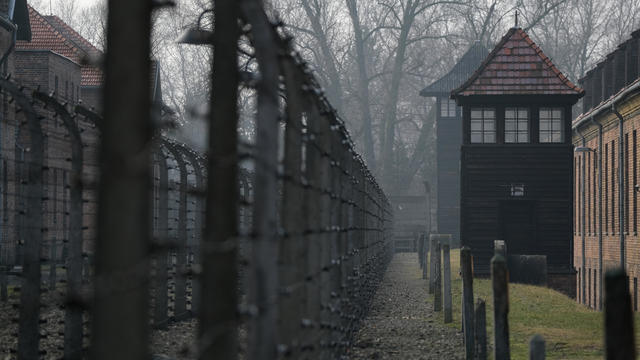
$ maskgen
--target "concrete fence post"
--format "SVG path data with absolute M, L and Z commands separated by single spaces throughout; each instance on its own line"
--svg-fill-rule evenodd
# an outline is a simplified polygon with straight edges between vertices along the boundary
M 628 279 L 624 269 L 618 269 L 607 272 L 605 276 L 605 335 L 606 359 L 611 360 L 634 359 L 636 358 L 633 323 L 633 315 L 631 307 L 631 300 L 629 290 Z
M 445 239 L 443 239 L 442 249 L 443 263 L 443 278 L 444 284 L 443 288 L 444 314 L 444 323 L 452 323 L 452 303 L 451 280 L 450 251 L 451 235 L 446 235 Z
M 429 249 L 428 242 L 429 236 L 430 235 L 426 233 L 422 235 L 422 248 L 420 256 L 422 260 L 422 277 L 423 279 L 427 279 L 428 273 L 428 260 L 427 256 Z
M 463 304 L 462 308 L 463 316 L 463 327 L 466 359 L 469 360 L 473 359 L 474 349 L 474 319 L 473 296 L 473 274 L 471 250 L 467 247 L 463 247 L 460 252 L 461 260 L 461 266 L 463 285 Z
M 529 354 L 529 360 L 545 360 L 545 340 L 541 335 L 537 334 L 532 337 L 530 341 Z
M 432 234 L 429 238 L 429 275 L 428 273 L 429 281 L 429 294 L 434 294 L 435 282 L 434 284 L 435 278 L 434 276 L 435 272 L 435 264 L 436 266 L 435 257 L 436 257 L 435 248 L 436 248 L 435 243 L 437 240 L 436 234 Z
M 491 272 L 494 303 L 494 360 L 506 360 L 510 359 L 509 339 L 508 318 L 509 305 L 508 302 L 508 273 L 506 259 L 500 255 L 495 255 L 491 261 Z
M 500 255 L 504 257 L 506 260 L 507 256 L 507 253 L 506 242 L 503 240 L 494 240 L 494 255 Z
M 487 360 L 487 345 L 486 322 L 486 305 L 484 299 L 478 299 L 475 306 L 475 360 Z
M 433 251 L 435 255 L 434 260 L 435 264 L 434 265 L 434 311 L 438 312 L 442 310 L 442 276 L 441 272 L 442 268 L 441 263 L 441 256 L 442 258 L 441 249 L 440 236 L 438 236 L 433 244 L 435 245 Z
M 418 239 L 417 254 L 420 268 L 423 269 L 424 267 L 424 260 L 422 256 L 422 255 L 424 248 L 424 238 L 423 234 L 419 234 L 417 235 Z

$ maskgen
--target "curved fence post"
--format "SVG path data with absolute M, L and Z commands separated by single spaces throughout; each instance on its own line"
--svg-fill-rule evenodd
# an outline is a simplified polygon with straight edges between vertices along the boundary
M 69 229 L 67 269 L 68 305 L 65 309 L 64 332 L 64 359 L 82 359 L 83 320 L 82 316 L 83 312 L 81 295 L 82 291 L 83 245 L 82 229 L 83 213 L 83 202 L 82 198 L 83 190 L 83 147 L 81 135 L 76 123 L 64 105 L 60 104 L 56 99 L 44 93 L 37 91 L 32 95 L 52 108 L 61 119 L 71 138 L 71 172 L 69 214 Z
M 187 254 L 186 250 L 187 244 L 187 197 L 188 177 L 186 164 L 179 146 L 165 140 L 166 147 L 172 154 L 178 166 L 178 170 L 180 174 L 180 181 L 178 205 L 178 241 L 176 245 L 176 268 L 174 300 L 174 316 L 176 321 L 182 320 L 188 317 L 186 305 L 186 286 L 187 264 Z
M 158 166 L 157 216 L 156 223 L 156 243 L 158 244 L 155 257 L 154 299 L 153 323 L 155 328 L 166 329 L 168 322 L 168 277 L 169 222 L 168 218 L 169 204 L 168 194 L 169 186 L 167 156 L 162 149 L 162 141 L 155 141 L 154 152 Z
M 26 214 L 30 225 L 24 237 L 23 252 L 22 284 L 20 290 L 20 307 L 17 354 L 19 359 L 35 359 L 39 357 L 39 342 L 40 336 L 39 332 L 41 265 L 41 251 L 43 232 L 42 202 L 43 198 L 43 135 L 39 117 L 35 111 L 30 101 L 19 87 L 3 77 L 0 81 L 0 87 L 10 94 L 25 115 L 30 139 L 30 156 L 27 169 L 28 173 L 27 190 L 28 195 Z
M 205 193 L 204 187 L 205 179 L 203 174 L 204 162 L 196 152 L 183 145 L 177 145 L 182 148 L 183 154 L 187 159 L 193 168 L 195 177 L 195 188 L 193 192 L 196 196 L 195 198 L 194 221 L 194 241 L 189 245 L 195 263 L 191 266 L 191 285 L 192 289 L 191 296 L 191 313 L 195 315 L 199 314 L 200 302 L 200 275 L 192 269 L 195 267 L 199 268 L 200 260 L 200 243 L 202 239 L 203 223 L 203 197 L 200 195 Z

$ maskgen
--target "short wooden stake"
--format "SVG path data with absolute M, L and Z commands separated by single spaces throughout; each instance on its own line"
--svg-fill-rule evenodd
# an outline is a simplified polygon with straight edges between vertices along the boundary
M 467 247 L 463 247 L 460 252 L 461 256 L 461 266 L 463 285 L 463 305 L 462 309 L 463 315 L 463 326 L 465 345 L 466 360 L 472 360 L 474 353 L 474 319 L 473 296 L 473 275 L 471 250 Z
M 444 292 L 443 296 L 444 304 L 444 323 L 452 323 L 452 304 L 451 281 L 450 251 L 450 235 L 448 238 L 444 240 L 442 245 L 443 259 L 443 270 Z
M 484 299 L 477 299 L 475 307 L 475 360 L 487 360 L 487 345 L 486 322 L 486 305 Z
M 605 334 L 606 356 L 606 360 L 636 359 L 634 338 L 633 317 L 631 306 L 631 301 L 627 276 L 623 269 L 618 269 L 607 272 L 605 278 Z
M 529 360 L 545 360 L 545 340 L 541 335 L 537 334 L 532 337 L 530 341 L 529 354 Z
M 506 360 L 510 359 L 509 339 L 508 318 L 508 273 L 506 259 L 500 255 L 495 255 L 491 261 L 491 270 L 494 304 L 494 360 Z
M 434 260 L 435 263 L 434 266 L 434 311 L 438 312 L 442 310 L 442 287 L 441 264 L 441 246 L 440 241 L 438 238 L 434 243 L 434 247 L 433 251 L 435 255 Z

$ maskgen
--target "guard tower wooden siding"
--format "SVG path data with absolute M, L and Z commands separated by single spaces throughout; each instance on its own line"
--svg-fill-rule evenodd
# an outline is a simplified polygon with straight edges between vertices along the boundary
M 572 107 L 585 92 L 566 78 L 521 28 L 511 28 L 472 76 L 460 87 L 452 92 L 452 96 L 463 109 L 461 180 L 461 244 L 471 247 L 474 257 L 474 270 L 477 275 L 488 275 L 494 239 L 505 239 L 509 254 L 532 255 L 547 255 L 549 285 L 570 295 L 575 294 L 575 272 L 572 261 L 573 207 L 573 146 L 571 140 Z
M 488 54 L 488 50 L 478 42 L 475 42 L 446 75 L 432 83 L 421 91 L 420 95 L 424 97 L 436 97 L 436 121 L 437 137 L 436 141 L 437 157 L 437 228 L 438 232 L 452 235 L 453 244 L 459 244 L 460 222 L 460 150 L 462 143 L 462 111 L 450 97 L 451 91 L 461 85 L 477 68 Z

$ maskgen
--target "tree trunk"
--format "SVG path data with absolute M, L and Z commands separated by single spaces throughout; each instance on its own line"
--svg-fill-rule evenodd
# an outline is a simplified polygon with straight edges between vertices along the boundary
M 372 118 L 370 108 L 370 95 L 366 61 L 365 52 L 365 39 L 364 41 L 357 5 L 357 0 L 346 0 L 346 2 L 353 25 L 355 42 L 356 58 L 359 76 L 358 87 L 359 98 L 358 99 L 361 111 L 363 125 L 364 147 L 365 159 L 370 169 L 375 172 L 376 164 L 373 141 L 372 126 Z

